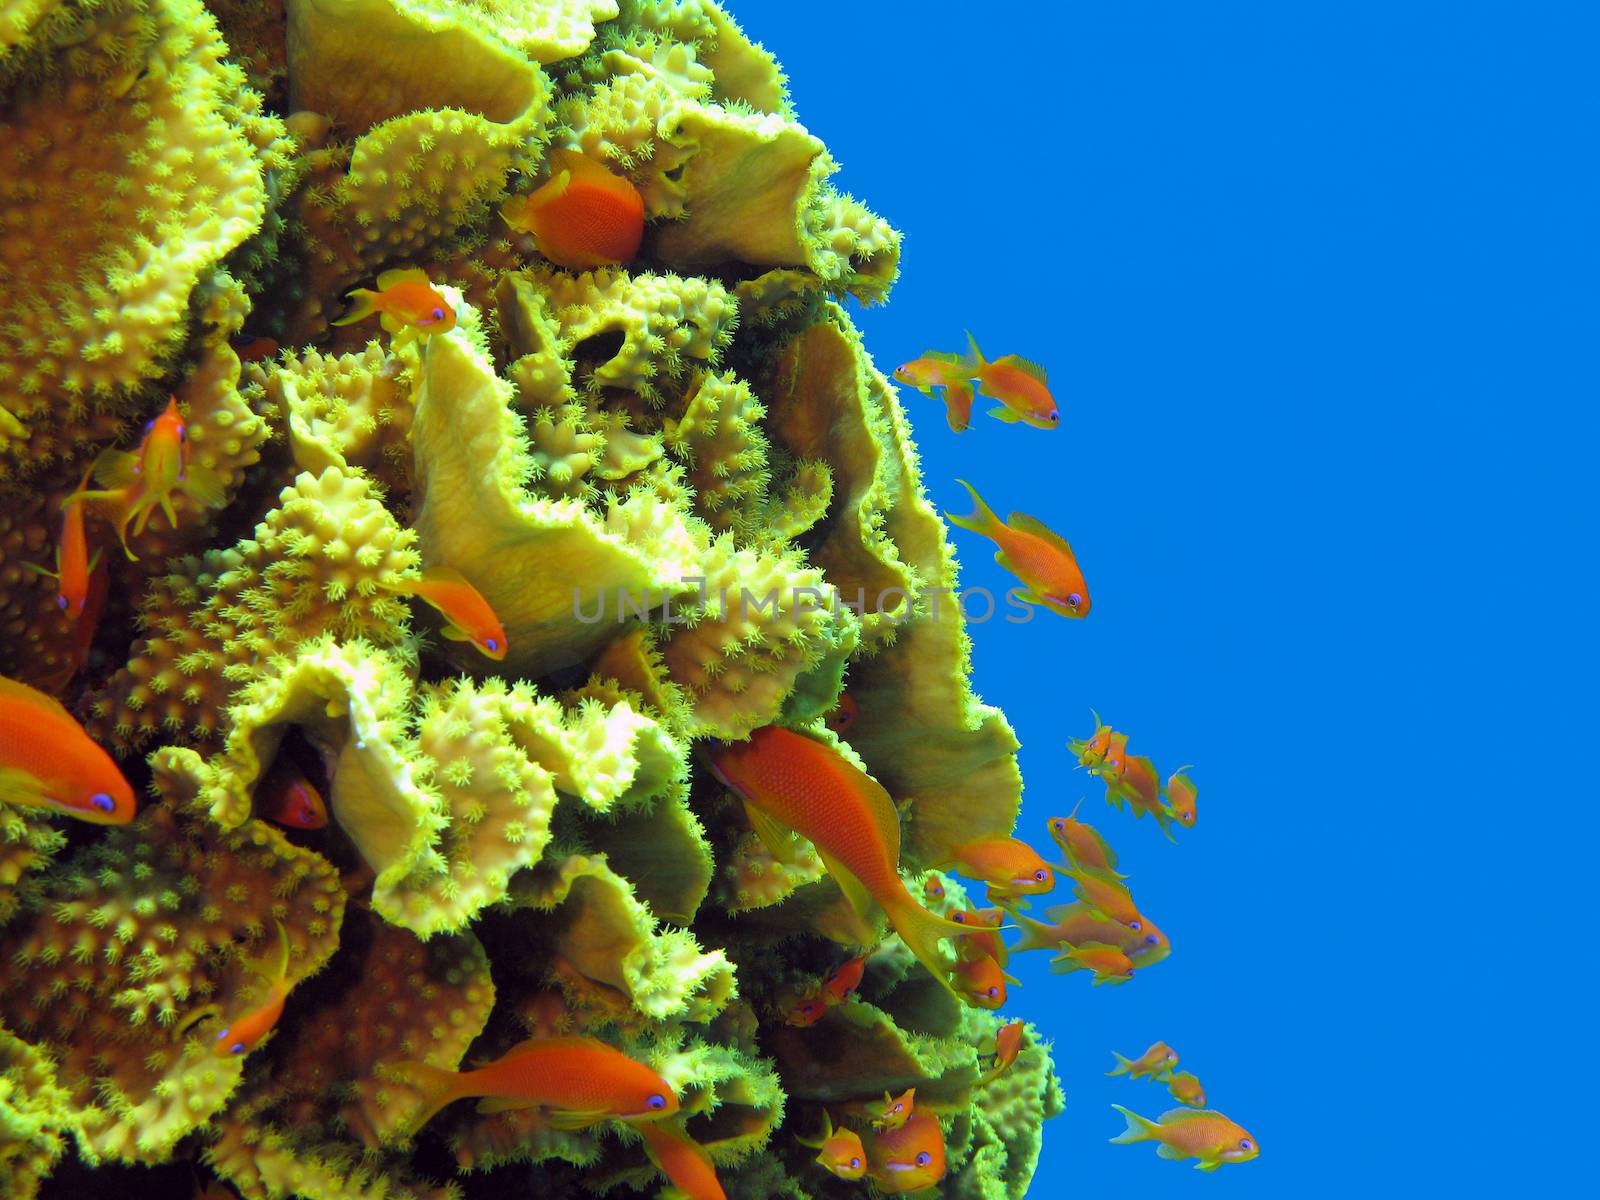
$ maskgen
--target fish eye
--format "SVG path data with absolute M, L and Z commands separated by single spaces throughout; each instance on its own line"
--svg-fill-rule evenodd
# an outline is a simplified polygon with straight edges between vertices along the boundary
M 178 436 L 180 441 L 186 441 L 187 437 L 187 429 L 186 425 L 179 425 L 178 430 Z
M 1144 939 L 1147 945 L 1157 945 L 1159 940 L 1155 934 L 1149 934 Z
M 664 1096 L 660 1094 L 652 1094 L 646 1101 L 647 1108 L 654 1110 L 663 1109 L 666 1105 L 666 1100 Z
M 229 1052 L 234 1055 L 241 1055 L 245 1053 L 246 1047 L 243 1042 L 237 1042 L 229 1047 Z
M 111 813 L 115 808 L 115 801 L 109 794 L 102 792 L 97 792 L 90 797 L 90 803 L 96 809 L 102 812 Z
M 68 609 L 69 603 L 65 596 L 60 596 L 58 599 L 58 607 L 63 610 Z
M 1247 1151 L 1254 1149 L 1254 1145 L 1250 1138 L 1245 1138 L 1240 1140 L 1239 1145 L 1240 1149 Z
M 930 1153 L 926 1151 L 921 1151 L 916 1157 L 916 1163 L 920 1166 L 925 1166 L 929 1165 L 931 1161 L 931 1157 Z
M 1136 969 L 1130 967 L 1126 973 L 1125 978 L 1131 978 L 1137 973 Z
M 1048 877 L 1048 872 L 1044 869 L 1035 870 L 1033 877 L 1035 881 L 1044 882 Z
M 219 1042 L 223 1041 L 228 1038 L 231 1032 L 231 1027 L 226 1027 L 217 1034 L 215 1040 Z
M 485 640 L 485 647 L 490 651 L 498 651 L 499 647 L 498 639 L 490 638 Z
M 153 420 L 148 421 L 144 429 L 144 433 L 148 434 L 153 431 L 156 422 Z
M 859 1169 L 862 1165 L 859 1157 L 852 1157 L 849 1161 L 849 1166 L 852 1170 Z
M 445 317 L 445 313 L 442 307 L 435 307 L 432 311 L 432 319 L 435 321 L 442 321 Z
M 1137 920 L 1129 922 L 1128 927 L 1131 931 L 1136 932 L 1141 931 L 1143 927 L 1141 922 Z
M 958 913 L 951 914 L 951 920 L 957 923 L 965 924 L 965 913 Z
M 1082 605 L 1082 596 L 1078 593 L 1070 593 L 1067 598 L 1068 606 L 1076 608 Z
M 998 986 L 991 985 L 984 994 L 989 998 L 998 998 L 999 994 L 999 990 Z

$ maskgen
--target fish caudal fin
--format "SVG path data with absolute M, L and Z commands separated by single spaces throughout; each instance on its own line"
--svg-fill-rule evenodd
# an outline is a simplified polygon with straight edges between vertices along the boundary
M 1134 1065 L 1131 1060 L 1113 1051 L 1113 1056 L 1117 1059 L 1118 1065 L 1115 1069 L 1106 1073 L 1109 1076 L 1121 1075 L 1130 1073 Z
M 1127 1126 L 1123 1133 L 1108 1140 L 1114 1144 L 1124 1144 L 1156 1139 L 1159 1128 L 1157 1124 L 1119 1105 L 1114 1104 L 1111 1106 L 1124 1116 Z
M 404 1126 L 407 1137 L 413 1135 L 447 1105 L 467 1094 L 463 1086 L 461 1073 L 418 1062 L 402 1062 L 395 1065 L 394 1070 L 418 1091 L 423 1101 L 417 1115 Z
M 893 901 L 884 908 L 894 929 L 917 960 L 949 990 L 955 992 L 949 980 L 950 969 L 941 960 L 937 945 L 940 939 L 969 937 L 976 932 L 974 928 L 944 918 L 919 905 L 907 892 L 903 899 Z
M 359 288 L 347 294 L 346 299 L 350 301 L 350 306 L 342 316 L 331 321 L 330 324 L 337 326 L 353 324 L 372 315 L 376 310 L 377 293 L 369 289 Z
M 1001 527 L 1000 520 L 971 485 L 966 480 L 956 480 L 968 491 L 976 507 L 974 513 L 963 515 L 947 513 L 947 517 L 952 524 L 984 536 L 993 537 L 995 531 Z
M 1023 936 L 1019 942 L 1009 948 L 1010 954 L 1035 949 L 1055 949 L 1059 943 L 1051 938 L 1053 931 L 1051 926 L 1028 917 L 1020 913 L 1013 913 L 1012 917 L 1023 931 Z

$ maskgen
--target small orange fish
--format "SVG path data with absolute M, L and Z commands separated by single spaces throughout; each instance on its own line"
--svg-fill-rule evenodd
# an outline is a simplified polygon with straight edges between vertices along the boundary
M 943 984 L 951 986 L 936 945 L 941 938 L 963 936 L 965 929 L 925 908 L 910 895 L 899 873 L 900 829 L 898 812 L 884 788 L 831 747 L 780 726 L 765 726 L 754 731 L 746 742 L 709 742 L 704 752 L 712 772 L 745 803 L 746 811 L 762 840 L 781 860 L 786 830 L 797 833 L 813 842 L 828 872 L 857 914 L 870 920 L 874 900 L 880 906 L 910 951 Z
M 1071 866 L 1066 873 L 1076 884 L 1075 893 L 1089 908 L 1092 914 L 1126 927 L 1131 933 L 1140 933 L 1143 929 L 1142 917 L 1133 901 L 1128 888 L 1112 873 L 1085 866 Z
M 1022 914 L 1013 914 L 1013 918 L 1023 930 L 1023 939 L 1011 948 L 1014 953 L 1034 949 L 1059 949 L 1066 945 L 1077 945 L 1098 941 L 1117 946 L 1139 967 L 1148 967 L 1166 958 L 1171 952 L 1170 940 L 1149 919 L 1141 914 L 1142 929 L 1136 932 L 1114 922 L 1095 916 L 1089 906 L 1080 901 L 1047 909 L 1044 915 L 1052 924 L 1036 921 Z
M 1078 758 L 1080 765 L 1094 769 L 1103 763 L 1113 744 L 1113 738 L 1117 736 L 1112 728 L 1100 722 L 1099 715 L 1090 710 L 1096 722 L 1096 729 L 1088 740 L 1073 739 L 1069 740 L 1069 747 Z M 1121 742 L 1126 743 L 1125 735 Z
M 824 726 L 836 734 L 842 734 L 853 724 L 859 712 L 857 703 L 848 691 L 841 692 L 834 707 L 824 718 Z
M 1107 801 L 1120 808 L 1125 801 L 1137 818 L 1151 814 L 1171 841 L 1172 836 L 1170 829 L 1173 814 L 1162 798 L 1159 776 L 1152 761 L 1148 757 L 1128 755 L 1121 760 L 1120 770 L 1108 780 Z
M 1182 1104 L 1195 1108 L 1203 1108 L 1207 1105 L 1203 1088 L 1197 1077 L 1188 1072 L 1174 1072 L 1168 1077 L 1167 1084 L 1170 1094 Z
M 1054 885 L 1054 875 L 1050 868 L 1030 845 L 1015 838 L 979 840 L 952 847 L 945 858 L 933 865 L 954 870 L 959 874 L 989 883 L 992 895 L 1035 895 L 1050 891 Z
M 85 473 L 77 489 L 62 500 L 63 518 L 60 537 L 56 547 L 56 569 L 51 571 L 31 563 L 19 564 L 25 569 L 35 574 L 55 578 L 58 583 L 58 605 L 74 623 L 82 614 L 88 595 L 91 574 L 99 560 L 98 549 L 91 560 L 88 548 L 82 499 L 92 471 L 92 465 Z
M 582 271 L 630 262 L 638 252 L 644 228 L 644 200 L 634 185 L 574 149 L 556 148 L 549 151 L 551 178 L 530 194 L 512 197 L 502 205 L 501 216 L 512 229 L 532 235 L 540 254 L 560 267 Z
M 931 902 L 943 899 L 946 894 L 942 878 L 936 874 L 930 874 L 923 881 L 923 892 L 925 899 Z
M 847 1181 L 860 1180 L 867 1172 L 867 1156 L 859 1135 L 847 1128 L 834 1128 L 825 1109 L 823 1136 L 817 1141 L 796 1137 L 798 1144 L 820 1149 L 815 1161 L 837 1177 Z
M 988 1084 L 1008 1070 L 1020 1054 L 1025 1027 L 1025 1021 L 1017 1020 L 1002 1026 L 995 1034 L 994 1064 L 990 1071 L 976 1081 L 978 1087 Z
M 186 425 L 173 396 L 164 412 L 147 424 L 139 449 L 133 452 L 106 450 L 95 462 L 93 472 L 103 490 L 78 492 L 80 501 L 109 501 L 119 510 L 116 519 L 118 536 L 129 559 L 137 558 L 127 546 L 128 525 L 132 522 L 134 536 L 142 533 L 154 509 L 159 507 L 174 530 L 179 523 L 172 502 L 173 492 L 181 492 L 205 508 L 219 507 L 226 501 L 226 481 L 216 471 L 191 461 Z
M 826 1005 L 831 1006 L 839 1004 L 849 999 L 859 985 L 863 977 L 866 955 L 857 957 L 842 965 L 822 984 L 821 995 Z
M 290 955 L 290 947 L 286 931 L 281 922 L 275 922 L 279 936 L 280 956 L 276 970 L 269 973 L 256 964 L 246 964 L 250 969 L 267 976 L 269 987 L 266 1000 L 254 1010 L 223 1027 L 213 1040 L 213 1055 L 224 1058 L 249 1054 L 275 1026 L 282 1013 L 288 993 L 287 974 Z
M 1193 828 L 1197 818 L 1197 790 L 1194 784 L 1185 773 L 1188 768 L 1184 766 L 1168 778 L 1166 788 L 1168 807 L 1178 822 L 1187 828 Z
M 899 1096 L 893 1096 L 886 1091 L 882 1105 L 868 1105 L 868 1116 L 873 1129 L 880 1132 L 898 1129 L 914 1114 L 915 1087 L 908 1089 Z
M 500 661 L 506 657 L 508 644 L 504 630 L 496 614 L 476 588 L 458 572 L 449 567 L 433 567 L 423 572 L 420 578 L 403 580 L 385 585 L 392 591 L 417 597 L 436 609 L 447 620 L 442 634 L 447 640 L 468 641 L 491 660 Z
M 652 1069 L 603 1042 L 586 1036 L 528 1040 L 481 1068 L 460 1073 L 413 1061 L 396 1066 L 423 1094 L 423 1106 L 408 1127 L 414 1133 L 449 1103 L 468 1097 L 481 1097 L 478 1112 L 500 1112 L 539 1107 L 545 1110 L 550 1127 L 565 1130 L 585 1128 L 605 1120 L 650 1121 L 673 1115 L 680 1108 L 677 1093 Z
M 1118 1066 L 1105 1074 L 1109 1076 L 1126 1075 L 1133 1079 L 1159 1079 L 1169 1073 L 1179 1060 L 1175 1051 L 1166 1043 L 1159 1041 L 1154 1043 L 1137 1059 L 1128 1059 L 1113 1051 L 1114 1056 L 1118 1061 Z
M 1158 1152 L 1160 1157 L 1172 1159 L 1197 1158 L 1196 1170 L 1213 1171 L 1226 1163 L 1241 1163 L 1256 1158 L 1259 1153 L 1258 1145 L 1248 1132 L 1222 1114 L 1213 1110 L 1181 1108 L 1168 1111 L 1155 1123 L 1118 1105 L 1112 1106 L 1126 1118 L 1127 1128 L 1122 1134 L 1109 1140 L 1116 1145 L 1153 1140 L 1161 1143 Z
M 1081 800 L 1070 816 L 1051 818 L 1047 824 L 1048 831 L 1069 862 L 1114 874 L 1117 858 L 1101 834 L 1088 824 L 1076 820 L 1076 813 L 1081 805 Z
M 933 396 L 938 388 L 944 389 L 948 423 L 953 432 L 962 433 L 969 425 L 974 395 L 973 385 L 968 381 L 967 364 L 960 356 L 928 350 L 923 356 L 896 368 L 892 375 L 897 381 L 915 388 L 924 395 Z
M 714 1164 L 708 1152 L 684 1132 L 667 1122 L 645 1122 L 635 1127 L 644 1139 L 648 1157 L 678 1191 L 681 1200 L 727 1200 L 726 1193 L 717 1176 Z
M 1091 604 L 1087 587 L 1070 545 L 1040 522 L 1025 514 L 1013 512 L 1003 524 L 970 484 L 957 480 L 967 489 L 976 505 L 974 513 L 963 516 L 945 514 L 952 524 L 989 538 L 997 544 L 996 562 L 1021 580 L 1025 587 L 1013 592 L 1023 602 L 1038 605 L 1064 616 L 1077 618 L 1087 615 Z
M 990 415 L 1008 423 L 1021 422 L 1038 428 L 1053 429 L 1059 425 L 1059 409 L 1049 390 L 1045 371 L 1038 365 L 1017 355 L 1007 355 L 990 362 L 985 360 L 972 334 L 967 332 L 969 351 L 964 363 L 965 377 L 978 379 L 979 394 L 998 400 L 1003 406 L 990 411 Z
M 1094 984 L 1121 984 L 1131 979 L 1135 973 L 1135 966 L 1129 957 L 1118 947 L 1098 942 L 1088 942 L 1077 945 L 1064 947 L 1062 953 L 1052 959 L 1053 970 L 1066 974 L 1078 970 L 1094 971 Z
M 958 911 L 950 914 L 950 919 L 958 923 L 973 928 L 974 932 L 958 946 L 958 956 L 968 961 L 986 957 L 992 958 L 1003 967 L 1007 960 L 1007 950 L 998 932 L 1003 920 L 1002 910 L 998 908 L 974 910 L 969 903 L 964 911 Z
M 91 568 L 86 588 L 86 596 L 81 612 L 72 624 L 68 645 L 68 663 L 56 671 L 45 685 L 50 690 L 59 691 L 88 666 L 90 654 L 107 601 L 109 590 L 109 572 L 105 559 L 97 553 L 96 562 Z
M 54 810 L 94 824 L 127 824 L 135 816 L 136 804 L 132 788 L 107 753 L 87 735 L 80 723 L 55 699 L 18 681 L 0 676 L 0 803 Z
M 271 338 L 256 336 L 241 332 L 231 336 L 229 340 L 231 346 L 242 365 L 257 361 L 262 361 L 276 356 L 280 348 L 279 343 Z
M 991 1010 L 1003 1007 L 1007 998 L 1007 982 L 1017 982 L 1007 976 L 994 958 L 986 956 L 961 963 L 954 970 L 956 991 L 976 1007 Z
M 807 1028 L 815 1024 L 825 1013 L 829 1004 L 820 994 L 806 997 L 796 1002 L 785 1015 L 785 1023 L 791 1027 Z
M 314 830 L 324 828 L 328 823 L 328 810 L 321 795 L 287 753 L 281 749 L 258 783 L 254 795 L 255 816 L 297 829 Z
M 388 270 L 377 275 L 377 290 L 358 288 L 351 291 L 345 297 L 352 303 L 345 314 L 330 323 L 336 326 L 351 325 L 378 313 L 382 329 L 392 334 L 411 328 L 422 334 L 447 333 L 456 326 L 456 313 L 444 296 L 431 283 L 426 272 L 417 268 Z
M 943 1131 L 937 1118 L 928 1112 L 918 1110 L 900 1128 L 874 1135 L 868 1145 L 869 1170 L 873 1179 L 884 1192 L 898 1194 L 921 1190 L 937 1183 L 945 1176 L 946 1156 Z

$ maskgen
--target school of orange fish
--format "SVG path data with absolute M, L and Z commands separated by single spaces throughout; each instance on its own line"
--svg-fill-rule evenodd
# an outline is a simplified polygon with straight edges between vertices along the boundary
M 794 859 L 797 835 L 811 841 L 831 877 L 864 919 L 880 908 L 903 943 L 936 979 L 967 1005 L 998 1010 L 1008 998 L 1007 954 L 1049 949 L 1056 972 L 1090 971 L 1093 984 L 1121 985 L 1169 955 L 1170 941 L 1136 905 L 1106 838 L 1076 814 L 1049 819 L 1047 831 L 1065 859 L 1053 867 L 1025 842 L 1008 836 L 952 846 L 936 867 L 985 885 L 990 908 L 946 911 L 944 878 L 930 871 L 917 899 L 901 877 L 899 816 L 889 793 L 826 740 L 789 728 L 766 726 L 744 741 L 703 745 L 703 763 L 742 802 L 753 828 L 779 862 Z M 609 1120 L 629 1122 L 643 1136 L 650 1159 L 691 1200 L 724 1197 L 708 1154 L 676 1126 L 654 1124 L 680 1107 L 673 1088 L 647 1067 L 595 1038 L 546 1036 L 531 1039 L 478 1069 L 452 1072 L 414 1062 L 400 1067 L 427 1098 L 413 1131 L 455 1100 L 476 1096 L 487 1112 L 539 1107 L 554 1128 L 581 1128 Z M 177 492 L 206 508 L 221 503 L 221 481 L 190 458 L 185 423 L 175 399 L 148 426 L 135 451 L 106 451 L 60 505 L 63 514 L 54 569 L 32 568 L 58 580 L 60 607 L 74 619 L 76 668 L 82 670 L 106 593 L 100 549 L 91 550 L 90 519 L 113 529 L 126 554 L 128 526 L 138 535 L 158 510 L 175 528 Z M 51 695 L 0 677 L 0 802 L 49 809 L 92 823 L 124 824 L 137 813 L 133 790 L 110 757 Z M 575 151 L 554 151 L 552 176 L 542 187 L 505 205 L 501 216 L 553 262 L 576 270 L 629 261 L 639 245 L 644 207 L 632 185 Z M 820 1109 L 818 1136 L 802 1140 L 823 1170 L 895 1195 L 930 1187 L 946 1173 L 944 1137 L 938 1117 L 910 1091 Z M 942 389 L 952 430 L 966 429 L 975 393 L 997 400 L 996 419 L 1050 430 L 1060 417 L 1042 368 L 1013 354 L 988 362 L 969 335 L 966 355 L 929 352 L 893 372 L 896 379 L 930 395 Z M 1208 1110 L 1196 1077 L 1172 1071 L 1177 1055 L 1160 1042 L 1112 1073 L 1163 1081 L 1181 1105 L 1153 1122 L 1121 1108 L 1129 1127 L 1113 1142 L 1156 1141 L 1163 1158 L 1193 1158 L 1201 1171 L 1256 1157 L 1254 1138 L 1220 1113 Z M 1091 609 L 1088 589 L 1069 544 L 1040 521 L 1016 512 L 1003 522 L 963 480 L 976 511 L 949 521 L 996 543 L 998 563 L 1021 581 L 1017 599 L 1077 619 Z M 1163 783 L 1151 759 L 1127 754 L 1128 738 L 1097 721 L 1090 737 L 1069 743 L 1079 765 L 1105 782 L 1108 803 L 1154 819 L 1166 835 L 1196 822 L 1196 787 L 1182 767 Z M 356 289 L 340 325 L 376 316 L 393 338 L 424 338 L 453 329 L 457 314 L 422 271 L 393 269 L 377 277 L 377 289 Z M 446 638 L 467 641 L 492 660 L 504 659 L 508 648 L 501 622 L 471 582 L 449 569 L 433 569 L 391 586 L 439 611 Z M 215 1020 L 214 1053 L 245 1056 L 270 1035 L 284 1007 L 288 955 L 281 925 L 282 957 L 257 968 L 270 985 L 265 1001 L 247 1013 L 212 1004 L 188 1016 L 186 1025 Z M 291 754 L 281 755 L 256 788 L 256 816 L 311 831 L 328 825 L 328 806 Z M 876 948 L 853 957 L 801 995 L 781 1015 L 788 1025 L 808 1029 L 832 1007 L 852 1003 Z M 1004 1074 L 1024 1048 L 1025 1023 L 1015 1020 L 998 1030 L 984 1084 Z M 1020 911 L 1056 886 L 1058 873 L 1070 880 L 1076 899 L 1033 918 Z M 835 735 L 849 731 L 858 707 L 847 691 L 823 723 Z M 272 357 L 279 347 L 268 339 L 245 336 L 234 342 L 241 361 Z M 1023 937 L 1008 948 L 1001 933 L 1019 926 Z M 940 952 L 945 940 L 955 949 L 953 963 Z

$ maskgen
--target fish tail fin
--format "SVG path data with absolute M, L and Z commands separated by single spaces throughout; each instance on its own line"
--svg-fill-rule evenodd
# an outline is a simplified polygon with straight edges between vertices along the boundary
M 994 512 L 990 509 L 970 483 L 964 480 L 956 480 L 967 490 L 975 505 L 975 510 L 972 514 L 960 515 L 947 513 L 948 518 L 952 524 L 984 536 L 993 537 L 1002 524 Z
M 459 1072 L 433 1066 L 422 1062 L 411 1061 L 394 1064 L 394 1071 L 403 1077 L 420 1095 L 422 1102 L 416 1116 L 403 1127 L 405 1136 L 413 1136 L 447 1105 L 464 1096 L 463 1075 Z
M 331 321 L 332 325 L 339 326 L 352 324 L 371 316 L 376 310 L 377 293 L 369 289 L 357 288 L 348 293 L 346 299 L 350 302 L 350 306 L 343 315 Z
M 1119 1105 L 1114 1104 L 1111 1106 L 1124 1116 L 1127 1126 L 1123 1133 L 1108 1140 L 1116 1145 L 1156 1139 L 1156 1131 L 1160 1128 L 1157 1124 Z
M 1113 1076 L 1130 1073 L 1134 1064 L 1131 1060 L 1113 1051 L 1112 1053 L 1118 1062 L 1118 1066 L 1113 1070 L 1106 1073 L 1109 1076 Z
M 913 956 L 950 991 L 955 992 L 949 981 L 950 969 L 942 962 L 938 949 L 939 939 L 969 937 L 975 932 L 973 928 L 944 918 L 918 904 L 908 892 L 903 897 L 884 906 L 891 923 Z
M 1052 931 L 1051 926 L 1018 913 L 1010 914 L 1024 933 L 1020 941 L 1008 948 L 1009 953 L 1016 953 L 1037 949 L 1054 949 L 1056 944 L 1049 938 Z

